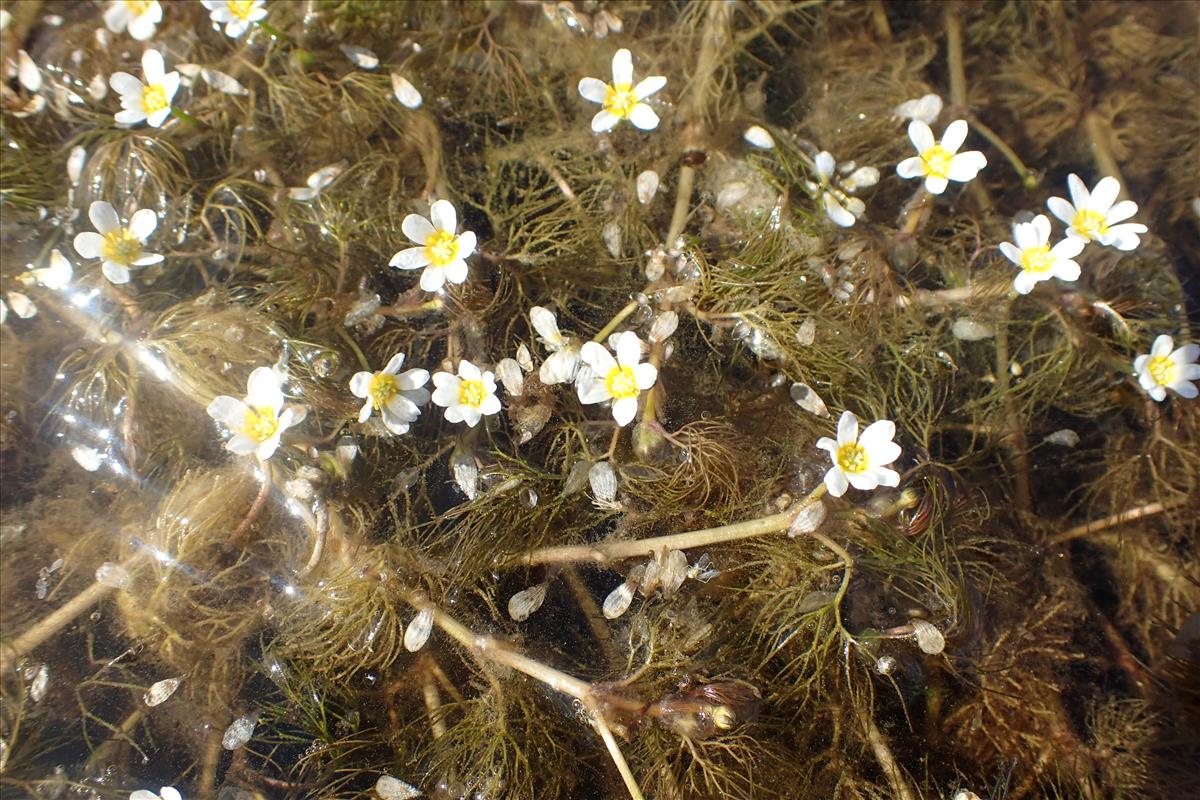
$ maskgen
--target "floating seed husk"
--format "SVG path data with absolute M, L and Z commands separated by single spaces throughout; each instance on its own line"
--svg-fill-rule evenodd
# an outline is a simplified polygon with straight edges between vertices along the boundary
M 636 190 L 638 201 L 644 205 L 649 204 L 653 199 L 657 191 L 659 184 L 659 177 L 658 173 L 652 170 L 645 170 L 638 175 L 636 181 Z
M 452 470 L 455 482 L 468 500 L 475 500 L 479 494 L 479 469 L 473 453 L 456 448 L 452 460 Z
M 533 613 L 537 611 L 544 602 L 547 593 L 548 585 L 546 581 L 529 587 L 516 593 L 510 597 L 507 607 L 510 618 L 517 622 L 523 622 Z
M 421 791 L 401 780 L 388 775 L 381 775 L 375 783 L 375 791 L 382 800 L 410 800 L 419 796 Z
M 257 715 L 251 714 L 241 716 L 233 721 L 224 732 L 222 739 L 222 745 L 224 749 L 232 751 L 242 747 L 253 735 L 257 722 Z
M 826 405 L 819 395 L 809 385 L 802 383 L 793 383 L 789 390 L 790 398 L 804 410 L 819 417 L 829 417 L 829 412 Z
M 608 619 L 615 619 L 623 615 L 631 605 L 635 590 L 634 585 L 627 581 L 623 582 L 608 594 L 602 606 L 602 613 Z
M 1044 440 L 1046 443 L 1069 448 L 1073 448 L 1078 445 L 1080 438 L 1076 432 L 1070 429 L 1061 429 L 1046 436 Z
M 129 579 L 129 573 L 122 565 L 112 562 L 105 562 L 98 567 L 95 574 L 96 581 L 105 586 L 116 589 L 121 589 L 126 585 Z
M 151 685 L 144 695 L 144 704 L 150 707 L 155 707 L 168 700 L 180 685 L 181 679 L 177 678 L 171 678 L 158 681 Z
M 602 228 L 601 237 L 610 255 L 615 259 L 620 259 L 622 251 L 622 233 L 620 225 L 615 221 L 610 221 Z
M 678 315 L 675 311 L 665 311 L 658 315 L 653 323 L 649 332 L 649 339 L 653 342 L 663 342 L 673 334 L 677 329 L 679 320 Z
M 410 81 L 402 75 L 398 73 L 391 73 L 391 79 L 393 92 L 397 100 L 406 107 L 412 109 L 416 109 L 420 107 L 422 103 L 422 95 Z
M 679 550 L 670 550 L 667 555 L 665 562 L 660 574 L 661 590 L 664 596 L 671 597 L 680 587 L 688 575 L 688 562 L 686 554 Z
M 941 653 L 945 646 L 945 638 L 941 631 L 931 623 L 922 619 L 914 619 L 910 621 L 918 647 L 925 653 L 935 655 Z
M 30 698 L 35 702 L 40 702 L 45 696 L 48 687 L 49 675 L 49 666 L 42 662 L 33 673 L 29 689 Z
M 824 502 L 819 499 L 803 508 L 797 515 L 788 529 L 788 536 L 793 537 L 810 533 L 818 529 L 823 523 L 827 514 L 827 508 Z
M 523 393 L 524 379 L 524 374 L 518 362 L 512 358 L 504 358 L 497 364 L 496 374 L 507 393 L 514 396 L 519 396 Z
M 964 317 L 960 317 L 953 322 L 952 329 L 952 334 L 955 338 L 965 341 L 979 341 L 993 338 L 996 334 L 995 327 L 990 324 Z
M 599 502 L 611 502 L 615 499 L 617 490 L 617 478 L 611 464 L 607 461 L 599 461 L 590 467 L 587 474 L 589 484 L 595 498 Z
M 420 611 L 408 625 L 404 635 L 404 647 L 410 652 L 417 652 L 426 644 L 431 635 L 433 624 L 433 610 L 428 608 Z

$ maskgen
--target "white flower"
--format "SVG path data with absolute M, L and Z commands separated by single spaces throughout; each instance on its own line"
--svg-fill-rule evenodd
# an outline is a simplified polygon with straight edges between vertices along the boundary
M 245 402 L 229 396 L 218 396 L 207 407 L 208 415 L 229 429 L 233 433 L 225 448 L 238 455 L 254 454 L 261 460 L 269 459 L 279 446 L 281 433 L 304 420 L 307 411 L 303 406 L 285 405 L 282 390 L 283 376 L 272 367 L 258 367 L 250 374 L 247 384 L 248 389 Z
M 104 23 L 109 30 L 116 34 L 126 30 L 134 40 L 145 41 L 153 37 L 157 26 L 162 20 L 162 9 L 158 0 L 111 0 L 103 15 Z
M 424 269 L 420 279 L 420 286 L 424 291 L 434 292 L 442 288 L 446 280 L 459 285 L 466 280 L 468 269 L 465 259 L 474 252 L 476 245 L 476 235 L 469 230 L 456 235 L 457 221 L 455 208 L 449 201 L 439 200 L 432 204 L 429 219 L 417 214 L 408 214 L 402 222 L 402 230 L 417 247 L 410 247 L 395 254 L 388 264 L 401 269 Z
M 577 392 L 580 402 L 587 404 L 600 403 L 611 399 L 613 417 L 621 427 L 627 424 L 636 416 L 639 394 L 655 385 L 658 370 L 650 363 L 639 364 L 642 344 L 637 335 L 630 331 L 624 331 L 617 339 L 615 349 L 617 356 L 615 360 L 606 348 L 595 342 L 586 342 L 581 349 L 581 357 L 590 369 L 589 373 L 581 374 L 577 383 Z
M 250 28 L 252 24 L 265 18 L 268 12 L 263 6 L 265 0 L 202 0 L 203 6 L 209 10 L 212 22 L 218 25 L 225 24 L 225 34 L 232 38 L 239 38 Z
M 127 72 L 116 72 L 110 78 L 109 82 L 112 89 L 119 93 L 122 110 L 114 116 L 117 123 L 131 125 L 145 120 L 151 127 L 160 127 L 171 113 L 171 102 L 179 86 L 180 77 L 178 72 L 166 73 L 162 55 L 157 50 L 147 49 L 141 57 L 145 83 Z
M 447 421 L 454 423 L 464 421 L 471 427 L 477 425 L 482 416 L 497 414 L 502 406 L 495 394 L 496 385 L 493 373 L 489 371 L 482 371 L 466 359 L 459 362 L 458 375 L 447 372 L 437 372 L 431 377 L 436 388 L 431 398 L 435 404 L 445 408 L 444 416 Z
M 147 790 L 137 790 L 131 793 L 129 800 L 182 800 L 182 796 L 175 788 L 169 787 L 162 787 L 157 794 Z
M 43 268 L 35 268 L 30 271 L 32 278 L 42 285 L 51 290 L 62 291 L 68 286 L 73 278 L 73 268 L 70 261 L 56 248 L 51 250 L 48 259 L 48 266 Z
M 1139 234 L 1148 232 L 1146 226 L 1139 223 L 1120 223 L 1137 213 L 1138 206 L 1130 200 L 1115 202 L 1121 188 L 1119 182 L 1113 177 L 1103 177 L 1090 193 L 1077 175 L 1071 173 L 1067 179 L 1072 202 L 1060 197 L 1050 197 L 1046 204 L 1053 214 L 1068 226 L 1067 235 L 1088 242 L 1094 241 L 1124 251 L 1134 250 L 1140 243 Z
M 871 186 L 878 182 L 879 175 L 878 170 L 873 167 L 863 167 L 855 169 L 852 161 L 847 166 L 853 171 L 848 175 L 838 180 L 835 174 L 837 165 L 833 156 L 827 151 L 821 151 L 814 159 L 814 167 L 820 182 L 805 181 L 805 186 L 814 197 L 820 198 L 828 218 L 840 227 L 851 227 L 865 211 L 865 205 L 861 199 L 849 195 L 858 189 Z
M 542 343 L 551 353 L 539 369 L 539 378 L 544 385 L 574 382 L 580 364 L 580 345 L 576 340 L 563 336 L 559 330 L 554 313 L 543 307 L 535 306 L 530 309 L 530 320 Z
M 901 448 L 892 441 L 895 434 L 895 424 L 889 420 L 878 420 L 865 429 L 860 438 L 858 420 L 852 412 L 844 411 L 839 421 L 836 441 L 827 437 L 819 438 L 816 447 L 828 451 L 834 464 L 826 473 L 824 480 L 830 494 L 836 497 L 842 496 L 850 485 L 859 490 L 870 491 L 880 485 L 894 487 L 899 484 L 899 473 L 886 467 L 901 455 Z
M 430 399 L 430 393 L 422 387 L 429 381 L 429 373 L 423 369 L 410 369 L 398 375 L 405 354 L 399 353 L 392 357 L 384 369 L 374 373 L 364 371 L 356 373 L 351 379 L 350 388 L 355 396 L 366 400 L 360 411 L 358 421 L 365 424 L 374 409 L 379 410 L 384 423 L 388 430 L 395 434 L 403 434 L 409 430 L 409 424 L 420 416 L 419 406 Z
M 1200 355 L 1200 345 L 1188 344 L 1173 350 L 1174 342 L 1171 336 L 1164 334 L 1156 338 L 1149 353 L 1137 356 L 1133 365 L 1141 386 L 1155 401 L 1162 402 L 1166 397 L 1166 389 L 1171 389 L 1182 397 L 1190 399 L 1197 397 L 1198 389 L 1191 381 L 1200 380 L 1200 364 L 1195 363 Z
M 942 98 L 935 94 L 927 94 L 922 97 L 906 101 L 893 108 L 893 114 L 902 119 L 919 120 L 930 126 L 941 113 L 943 106 Z
M 903 178 L 924 177 L 926 190 L 933 194 L 941 194 L 946 188 L 949 180 L 960 182 L 971 181 L 987 163 L 984 154 L 978 151 L 957 152 L 968 134 L 968 126 L 965 120 L 956 120 L 948 126 L 940 142 L 935 141 L 929 125 L 915 118 L 908 126 L 908 135 L 919 155 L 908 158 L 898 164 L 896 173 Z
M 1038 215 L 1030 222 L 1013 224 L 1013 243 L 1004 242 L 999 245 L 999 249 L 1008 259 L 1022 269 L 1013 282 L 1014 289 L 1021 294 L 1028 294 L 1038 282 L 1056 278 L 1068 282 L 1077 280 L 1081 272 L 1079 265 L 1073 260 L 1083 249 L 1086 243 L 1079 239 L 1068 237 L 1051 247 L 1048 243 L 1051 231 L 1050 220 L 1044 215 Z
M 651 76 L 634 85 L 633 78 L 632 58 L 629 50 L 622 48 L 615 53 L 612 62 L 613 81 L 609 85 L 599 79 L 588 77 L 581 79 L 578 88 L 580 95 L 590 102 L 601 104 L 604 108 L 594 116 L 591 123 L 592 130 L 597 133 L 611 130 L 621 119 L 626 119 L 639 129 L 652 130 L 659 125 L 659 117 L 649 105 L 641 101 L 663 88 L 668 80 L 663 76 Z
M 157 227 L 157 215 L 152 209 L 142 209 L 135 212 L 130 218 L 127 226 L 123 226 L 113 206 L 106 201 L 94 201 L 89 208 L 88 215 L 97 232 L 81 232 L 74 238 L 74 248 L 81 257 L 88 259 L 99 258 L 103 260 L 102 271 L 105 277 L 114 284 L 128 283 L 130 279 L 129 268 L 147 266 L 161 262 L 165 259 L 161 254 L 147 253 L 143 248 L 144 243 Z

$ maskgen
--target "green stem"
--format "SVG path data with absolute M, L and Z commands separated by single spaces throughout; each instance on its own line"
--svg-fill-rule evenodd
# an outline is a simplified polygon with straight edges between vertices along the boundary
M 1017 173 L 1026 189 L 1034 189 L 1040 181 L 1040 177 L 1028 168 L 1012 148 L 1007 145 L 993 130 L 974 115 L 970 114 L 971 125 L 975 128 L 977 132 L 990 142 L 1009 162 Z
M 612 332 L 632 313 L 637 309 L 638 305 L 637 300 L 630 302 L 624 307 L 593 337 L 592 341 L 599 343 L 603 343 Z
M 340 337 L 345 341 L 355 354 L 357 359 L 364 370 L 369 372 L 373 371 L 369 362 L 362 350 L 342 325 L 338 325 L 335 329 Z

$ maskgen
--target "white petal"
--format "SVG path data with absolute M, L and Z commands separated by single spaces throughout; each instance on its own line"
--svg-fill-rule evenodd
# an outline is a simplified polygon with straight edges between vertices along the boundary
M 141 209 L 134 213 L 129 222 L 129 231 L 135 235 L 140 241 L 145 242 L 157 227 L 158 218 L 156 213 L 150 209 Z
M 656 382 L 657 376 L 657 369 L 653 364 L 647 363 L 637 365 L 634 369 L 636 384 L 639 390 L 644 391 L 653 387 Z
M 1013 282 L 1013 287 L 1019 294 L 1024 295 L 1028 294 L 1042 278 L 1038 273 L 1023 270 L 1016 275 Z
M 869 166 L 865 166 L 859 168 L 842 180 L 842 186 L 848 191 L 853 192 L 861 188 L 867 188 L 878 183 L 880 176 L 879 169 Z
M 861 491 L 873 491 L 879 484 L 879 476 L 872 470 L 865 470 L 867 471 L 846 473 L 846 476 L 851 486 Z
M 148 49 L 143 53 L 142 60 L 143 73 L 148 84 L 155 84 L 161 82 L 165 74 L 165 64 L 161 53 L 156 50 Z
M 583 344 L 581 351 L 581 359 L 591 367 L 596 376 L 606 376 L 617 366 L 617 362 L 609 351 L 601 344 L 589 341 Z
M 471 231 L 465 231 L 457 237 L 459 249 L 458 256 L 460 260 L 464 260 L 473 254 L 476 250 L 477 238 L 475 233 Z
M 544 307 L 538 306 L 532 306 L 529 312 L 530 321 L 535 331 L 548 346 L 557 348 L 563 345 L 564 339 L 558 327 L 555 314 Z
M 79 255 L 86 259 L 98 258 L 102 255 L 105 242 L 104 238 L 100 234 L 93 232 L 85 232 L 77 234 L 73 242 L 74 248 Z
M 583 404 L 595 404 L 610 399 L 611 395 L 608 390 L 604 380 L 596 378 L 592 378 L 587 380 L 577 380 L 577 394 L 579 401 Z
M 128 23 L 128 31 L 131 37 L 137 41 L 146 41 L 152 38 L 156 31 L 156 22 L 149 12 L 135 17 Z
M 88 215 L 94 227 L 99 233 L 103 234 L 118 230 L 121 226 L 120 220 L 114 208 L 110 203 L 103 201 L 96 201 L 90 205 Z
M 374 407 L 373 401 L 371 399 L 367 399 L 360 408 L 358 416 L 358 422 L 363 423 L 367 422 L 371 415 Z
M 935 140 L 929 125 L 919 120 L 913 120 L 908 127 L 908 136 L 910 140 L 919 154 L 922 154 L 935 145 Z
M 892 444 L 895 434 L 895 424 L 890 420 L 883 419 L 874 422 L 863 430 L 857 443 L 871 454 L 871 463 L 887 464 L 895 458 L 877 461 L 874 457 L 874 451 L 886 444 Z M 898 457 L 899 451 L 895 455 Z
M 409 214 L 404 219 L 401 226 L 403 233 L 414 243 L 424 246 L 430 236 L 434 234 L 437 230 L 429 220 L 418 214 Z
M 131 74 L 124 72 L 116 72 L 109 77 L 109 84 L 112 89 L 122 95 L 128 95 L 140 97 L 143 89 L 143 83 Z
M 1072 259 L 1079 255 L 1086 246 L 1086 242 L 1079 239 L 1071 238 L 1066 238 L 1054 245 L 1049 252 L 1057 259 Z
M 638 364 L 641 357 L 641 341 L 633 331 L 625 331 L 619 337 L 615 348 L 616 352 L 617 363 L 623 366 L 632 367 Z
M 1150 352 L 1151 357 L 1158 358 L 1165 358 L 1170 355 L 1174 346 L 1172 337 L 1166 334 L 1162 334 L 1157 337 L 1152 345 Z
M 419 283 L 421 289 L 428 292 L 435 292 L 441 289 L 446 281 L 445 269 L 431 266 L 425 268 L 421 275 Z
M 837 442 L 839 446 L 843 446 L 847 444 L 855 443 L 858 437 L 859 425 L 856 416 L 848 410 L 843 412 L 839 419 L 837 434 Z
M 1125 223 L 1109 227 L 1108 231 L 1102 238 L 1103 243 L 1122 251 L 1130 251 L 1136 249 L 1140 243 L 1139 235 L 1147 232 L 1147 227 L 1139 223 Z
M 841 205 L 834 196 L 832 192 L 827 192 L 823 193 L 822 200 L 826 215 L 833 222 L 837 225 L 843 227 L 849 227 L 853 226 L 856 220 L 855 216 Z
M 430 213 L 430 220 L 434 228 L 440 231 L 450 233 L 456 233 L 457 221 L 456 211 L 452 203 L 446 200 L 438 200 L 431 206 Z
M 612 406 L 612 412 L 614 419 L 619 426 L 623 427 L 633 420 L 636 415 L 638 405 L 638 401 L 636 397 L 625 397 L 615 400 Z
M 468 266 L 462 258 L 459 258 L 447 265 L 444 270 L 446 280 L 455 284 L 462 284 L 468 278 Z
M 422 395 L 427 391 L 421 388 L 429 382 L 430 376 L 427 370 L 419 368 L 414 368 L 397 375 L 397 382 L 400 390 L 408 395 L 414 402 L 418 402 L 417 397 Z
M 1138 207 L 1135 202 L 1128 200 L 1117 202 L 1117 203 L 1110 208 L 1106 215 L 1106 221 L 1109 226 L 1113 225 L 1127 219 L 1137 213 Z
M 660 120 L 658 116 L 650 106 L 644 103 L 639 102 L 632 108 L 629 118 L 631 123 L 636 127 L 642 130 L 654 130 L 658 125 Z
M 261 461 L 265 461 L 271 458 L 278 448 L 280 443 L 281 431 L 277 430 L 276 433 L 266 440 L 258 444 L 254 452 L 257 458 Z
M 206 409 L 209 416 L 231 430 L 239 430 L 243 425 L 248 408 L 244 402 L 233 397 L 223 395 L 215 398 L 210 402 Z
M 430 262 L 424 247 L 411 247 L 396 253 L 389 262 L 389 265 L 401 269 L 419 269 L 428 266 Z
M 1068 175 L 1068 187 L 1072 203 L 1076 209 L 1087 208 L 1090 195 L 1086 187 L 1078 175 L 1072 173 Z
M 830 495 L 834 497 L 840 497 L 844 495 L 848 488 L 848 483 L 847 478 L 844 472 L 840 467 L 834 466 L 827 471 L 824 478 L 824 482 Z
M 484 399 L 479 408 L 480 413 L 487 416 L 493 415 L 499 412 L 502 407 L 501 402 L 497 396 L 493 394 L 489 394 Z
M 1072 224 L 1075 213 L 1075 208 L 1064 198 L 1056 197 L 1052 197 L 1047 200 L 1047 206 L 1053 215 L 1061 221 L 1068 225 Z
M 579 81 L 578 88 L 579 93 L 584 99 L 595 103 L 602 104 L 607 100 L 608 86 L 604 82 L 598 79 L 589 77 L 585 77 Z
M 171 115 L 171 109 L 167 107 L 153 113 L 146 117 L 146 121 L 149 126 L 156 128 L 161 127 L 169 116 Z
M 163 76 L 160 85 L 163 89 L 164 95 L 168 103 L 172 101 L 180 85 L 180 76 L 178 72 L 173 71 Z M 248 94 L 248 91 L 229 76 L 223 76 L 238 86 L 241 90 L 240 94 Z M 203 70 L 202 73 L 208 81 L 207 74 L 209 70 Z M 213 81 L 209 80 L 210 84 L 216 85 Z M 229 91 L 227 87 L 221 91 Z M 223 73 L 216 73 L 222 76 Z
M 160 788 L 160 795 L 163 800 L 182 800 L 181 794 L 173 787 L 168 786 Z
M 606 110 L 601 110 L 592 118 L 591 125 L 592 130 L 598 133 L 608 131 L 618 123 L 620 118 L 610 113 Z
M 247 404 L 256 409 L 267 408 L 271 409 L 278 414 L 284 402 L 281 386 L 281 376 L 273 367 L 258 367 L 250 373 L 247 382 Z
M 877 481 L 878 485 L 890 487 L 894 487 L 898 486 L 900 477 L 898 472 L 892 469 L 882 468 L 874 468 L 872 471 L 874 479 Z
M 947 179 L 933 176 L 928 176 L 925 180 L 924 185 L 926 190 L 932 194 L 939 195 L 944 192 L 948 184 Z
M 1200 392 L 1194 384 L 1182 379 L 1179 379 L 1169 384 L 1169 387 L 1185 399 L 1194 399 Z
M 146 253 L 141 256 L 132 262 L 132 266 L 146 266 L 159 263 L 165 260 L 165 257 L 160 254 Z
M 1072 282 L 1078 280 L 1081 274 L 1081 269 L 1076 261 L 1068 259 L 1063 259 L 1055 262 L 1052 272 L 1053 276 L 1065 282 Z
M 131 280 L 131 275 L 128 267 L 110 260 L 105 260 L 102 264 L 101 270 L 105 278 L 115 285 L 121 285 L 126 284 Z
M 349 387 L 353 395 L 359 398 L 368 398 L 370 384 L 373 377 L 373 373 L 366 371 L 361 371 L 354 374 L 349 384 Z
M 1088 208 L 1104 215 L 1112 206 L 1121 190 L 1120 184 L 1115 177 L 1107 176 L 1099 181 L 1093 189 L 1090 195 Z
M 136 790 L 130 794 L 129 800 L 160 800 L 159 795 L 147 790 Z
M 962 182 L 971 181 L 987 164 L 987 159 L 981 151 L 967 151 L 958 154 L 953 157 L 947 171 L 947 177 L 951 180 Z
M 1030 223 L 1036 235 L 1035 244 L 1029 246 L 1040 246 L 1048 243 L 1051 232 L 1051 225 L 1048 217 L 1039 213 Z
M 622 48 L 615 53 L 612 60 L 612 65 L 613 81 L 614 85 L 632 85 L 633 81 L 633 74 L 631 53 L 628 49 Z
M 482 376 L 481 369 L 469 361 L 464 359 L 460 361 L 457 373 L 460 378 L 464 380 L 481 380 Z
M 1036 226 L 1032 223 L 1017 223 L 1013 227 L 1014 242 L 1022 254 L 1027 250 L 1038 248 L 1043 243 Z
M 1172 352 L 1169 357 L 1176 366 L 1181 368 L 1197 360 L 1200 355 L 1200 345 L 1192 343 L 1182 346 Z
M 633 87 L 633 94 L 637 100 L 642 100 L 660 90 L 666 85 L 668 79 L 664 76 L 650 76 L 641 81 Z
M 549 355 L 539 370 L 539 377 L 542 383 L 548 385 L 571 382 L 575 377 L 578 371 L 580 359 L 578 350 L 569 347 L 565 347 Z M 599 402 L 598 399 L 585 402 Z
M 954 121 L 949 124 L 944 133 L 940 143 L 943 149 L 952 154 L 956 153 L 966 138 L 968 131 L 967 121 L 959 119 Z
M 1016 265 L 1020 266 L 1021 262 L 1021 251 L 1017 245 L 1009 242 L 1001 242 L 998 247 L 1005 257 Z
M 823 181 L 827 181 L 833 174 L 836 166 L 835 160 L 831 153 L 827 151 L 822 151 L 817 154 L 814 160 L 815 169 Z
M 897 165 L 896 169 L 897 175 L 902 178 L 909 179 L 923 176 L 925 172 L 925 167 L 924 162 L 919 156 L 915 156 L 904 159 Z

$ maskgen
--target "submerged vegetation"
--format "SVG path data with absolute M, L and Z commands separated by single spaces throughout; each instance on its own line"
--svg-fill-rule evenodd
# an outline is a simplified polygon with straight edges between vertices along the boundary
M 192 797 L 656 798 L 1125 798 L 1178 796 L 1200 779 L 1200 569 L 1200 411 L 1193 327 L 1200 237 L 1200 48 L 1189 7 L 1114 3 L 496 2 L 41 3 L 3 2 L 0 432 L 0 789 L 7 797 L 118 796 L 162 786 Z

